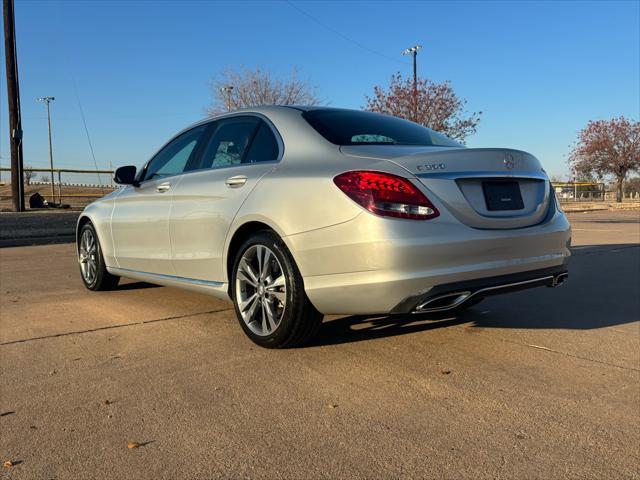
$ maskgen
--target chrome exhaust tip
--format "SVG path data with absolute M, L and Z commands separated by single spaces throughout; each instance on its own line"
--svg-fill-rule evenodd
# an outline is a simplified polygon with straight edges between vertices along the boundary
M 553 288 L 557 287 L 561 285 L 567 280 L 569 275 L 567 271 L 563 273 L 559 274 L 553 278 L 552 282 L 550 286 Z
M 455 292 L 446 294 L 432 298 L 418 305 L 415 309 L 414 313 L 422 313 L 444 311 L 452 309 L 464 303 L 473 293 L 469 291 L 464 291 L 462 292 Z

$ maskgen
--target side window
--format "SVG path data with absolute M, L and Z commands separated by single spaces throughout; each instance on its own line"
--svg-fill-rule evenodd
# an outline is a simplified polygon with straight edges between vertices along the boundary
M 246 163 L 254 163 L 266 161 L 274 161 L 278 159 L 279 149 L 277 141 L 272 131 L 264 121 L 260 121 L 260 125 L 248 151 L 244 161 Z
M 232 165 L 236 165 L 241 163 L 246 149 L 256 129 L 259 119 L 255 117 L 235 117 L 218 121 L 217 126 L 202 156 L 199 168 L 215 168 Z
M 179 136 L 163 148 L 150 162 L 145 173 L 144 180 L 165 177 L 179 174 L 183 172 L 201 137 L 206 128 L 206 125 L 201 125 Z

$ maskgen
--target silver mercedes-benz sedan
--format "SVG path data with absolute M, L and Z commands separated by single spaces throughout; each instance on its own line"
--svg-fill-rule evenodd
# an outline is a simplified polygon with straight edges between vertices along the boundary
M 500 148 L 469 149 L 421 125 L 385 115 L 336 108 L 267 106 L 234 112 L 198 122 L 176 135 L 139 170 L 129 165 L 116 170 L 115 181 L 124 186 L 88 206 L 77 221 L 77 248 L 82 280 L 91 291 L 115 288 L 120 276 L 204 292 L 232 301 L 241 327 L 254 342 L 265 347 L 288 347 L 303 344 L 313 336 L 325 314 L 411 314 L 464 309 L 486 296 L 529 287 L 560 285 L 566 278 L 571 232 L 540 161 L 527 152 Z

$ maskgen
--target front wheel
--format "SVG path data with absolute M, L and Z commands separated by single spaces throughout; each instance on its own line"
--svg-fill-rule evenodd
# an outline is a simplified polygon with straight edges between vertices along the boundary
M 81 277 L 85 286 L 87 289 L 96 291 L 113 289 L 118 285 L 119 277 L 110 274 L 107 270 L 99 241 L 95 229 L 91 223 L 85 223 L 80 230 L 78 237 L 78 243 L 77 248 Z
M 242 328 L 252 341 L 261 346 L 269 348 L 285 348 L 299 346 L 309 341 L 316 332 L 323 318 L 322 314 L 316 310 L 305 294 L 302 278 L 287 247 L 277 235 L 267 230 L 256 234 L 247 240 L 238 251 L 234 264 L 231 277 L 231 293 L 237 317 Z

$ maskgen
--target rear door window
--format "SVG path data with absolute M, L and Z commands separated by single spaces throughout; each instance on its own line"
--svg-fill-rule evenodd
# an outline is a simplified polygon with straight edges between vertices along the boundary
M 274 134 L 270 127 L 264 121 L 260 120 L 260 124 L 253 140 L 245 158 L 243 163 L 255 163 L 267 161 L 277 161 L 279 154 L 279 148 L 278 143 Z
M 213 132 L 208 143 L 201 156 L 199 168 L 204 169 L 217 168 L 241 164 L 251 140 L 256 130 L 259 125 L 260 119 L 253 117 L 248 116 L 244 117 L 236 117 L 220 120 L 213 125 Z

